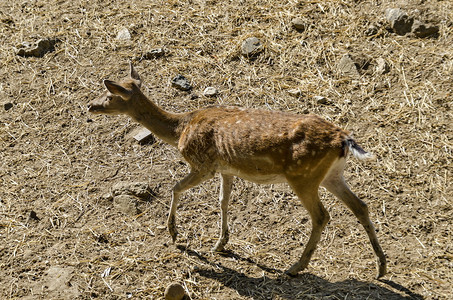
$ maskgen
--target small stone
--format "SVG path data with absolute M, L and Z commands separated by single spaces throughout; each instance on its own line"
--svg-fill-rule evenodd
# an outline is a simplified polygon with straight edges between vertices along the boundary
M 7 103 L 5 103 L 4 106 L 5 111 L 6 111 L 10 110 L 13 106 L 13 104 L 9 102 Z
M 357 67 L 350 54 L 345 54 L 340 60 L 337 66 L 340 72 L 346 75 L 350 76 L 355 77 L 359 76 L 359 71 L 358 73 Z
M 378 74 L 385 74 L 389 72 L 390 71 L 390 67 L 386 61 L 386 60 L 381 57 L 380 57 L 376 60 L 377 66 L 376 64 L 375 72 Z
M 167 287 L 164 293 L 164 296 L 166 300 L 181 300 L 186 296 L 185 291 L 181 284 L 177 283 L 173 283 L 168 286 Z
M 404 35 L 408 33 L 413 33 L 416 37 L 423 38 L 431 36 L 438 36 L 439 32 L 439 26 L 424 23 L 418 20 L 411 16 L 408 16 L 406 12 L 398 8 L 389 8 L 385 10 L 385 17 L 390 24 L 392 29 L 399 35 Z
M 216 88 L 212 87 L 208 87 L 204 90 L 203 94 L 204 96 L 209 97 L 214 97 L 218 95 L 218 90 Z
M 32 210 L 31 210 L 29 214 L 29 218 L 27 219 L 31 220 L 40 221 L 40 218 L 38 217 L 36 212 Z
M 385 11 L 385 17 L 390 24 L 392 29 L 399 35 L 404 35 L 407 33 L 411 32 L 411 28 L 414 21 L 413 17 L 408 16 L 406 12 L 398 8 L 387 8 Z
M 162 48 L 157 48 L 159 49 L 154 49 L 147 52 L 142 55 L 139 59 L 140 60 L 147 59 L 145 60 L 154 59 L 161 57 L 165 55 L 165 50 Z
M 112 188 L 112 192 L 113 196 L 124 195 L 130 195 L 138 197 L 138 198 L 146 200 L 147 199 L 154 194 L 148 184 L 149 183 L 143 182 L 120 182 L 115 184 Z
M 131 38 L 131 36 L 129 30 L 126 28 L 124 27 L 122 28 L 118 31 L 116 39 L 121 40 L 130 40 Z
M 287 91 L 291 96 L 298 97 L 302 95 L 302 93 L 300 89 L 291 89 Z
M 172 79 L 172 85 L 177 88 L 183 91 L 188 91 L 192 89 L 192 87 L 189 81 L 182 75 L 178 75 Z
M 254 37 L 250 37 L 245 40 L 242 45 L 241 50 L 243 55 L 250 58 L 257 56 L 263 50 L 263 46 L 261 42 L 258 38 Z
M 21 44 L 19 49 L 16 50 L 16 54 L 20 56 L 27 57 L 43 57 L 46 53 L 51 52 L 55 50 L 55 45 L 60 41 L 57 39 L 52 39 L 46 38 L 48 39 L 41 39 L 39 40 L 35 43 L 31 44 L 27 42 L 25 42 Z
M 101 199 L 109 202 L 113 201 L 113 195 L 110 193 L 105 193 L 99 197 L 101 198 Z
M 140 144 L 153 143 L 155 140 L 153 135 L 151 131 L 146 128 L 140 127 L 131 132 L 131 133 L 127 135 L 131 137 Z
M 333 103 L 334 102 L 330 99 L 323 96 L 314 96 L 313 98 L 317 103 L 318 104 L 328 105 Z
M 298 31 L 301 32 L 305 30 L 305 23 L 302 19 L 297 17 L 298 18 L 294 18 L 291 22 L 292 26 Z

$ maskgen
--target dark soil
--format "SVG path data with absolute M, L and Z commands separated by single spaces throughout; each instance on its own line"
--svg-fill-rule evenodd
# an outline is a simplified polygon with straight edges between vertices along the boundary
M 453 288 L 452 165 L 453 1 L 420 1 L 238 1 L 195 0 L 191 1 L 76 1 L 12 0 L 0 3 L 0 299 L 161 299 L 168 284 L 179 281 L 192 299 L 449 299 Z M 132 60 L 143 79 L 143 92 L 166 110 L 185 112 L 216 103 L 306 113 L 315 113 L 352 132 L 359 144 L 377 156 L 377 161 L 366 162 L 350 159 L 345 175 L 353 190 L 367 203 L 382 246 L 388 258 L 388 273 L 383 280 L 376 280 L 375 258 L 366 234 L 352 213 L 329 193 L 319 191 L 331 217 L 309 267 L 294 279 L 282 275 L 299 257 L 311 231 L 310 217 L 287 185 L 256 185 L 237 178 L 229 210 L 230 241 L 225 254 L 211 253 L 219 232 L 218 178 L 207 182 L 185 193 L 177 212 L 179 236 L 176 244 L 172 244 L 166 226 L 171 187 L 190 170 L 176 150 L 156 138 L 142 145 L 130 137 L 140 125 L 124 116 L 94 116 L 87 113 L 86 104 L 104 91 L 102 80 L 124 78 Z M 409 34 L 402 36 L 392 33 L 384 19 L 384 9 L 399 6 L 418 19 L 439 26 L 439 36 L 422 38 Z M 147 182 L 153 192 L 149 198 L 137 202 L 136 215 L 122 211 L 107 194 L 119 183 Z M 43 38 L 57 43 L 40 57 L 16 55 L 23 43 L 34 44 Z M 263 44 L 262 52 L 248 58 L 241 55 L 241 42 L 255 35 Z M 357 75 L 343 74 L 337 65 L 346 53 L 356 62 Z M 193 89 L 181 92 L 170 83 L 178 73 L 189 79 Z M 203 90 L 209 86 L 217 87 L 219 95 L 213 98 L 203 97 Z M 303 30 L 295 30 L 290 22 L 297 16 L 307 23 Z M 129 29 L 131 40 L 117 40 L 116 35 L 123 28 Z M 387 73 L 376 69 L 380 58 L 387 62 Z

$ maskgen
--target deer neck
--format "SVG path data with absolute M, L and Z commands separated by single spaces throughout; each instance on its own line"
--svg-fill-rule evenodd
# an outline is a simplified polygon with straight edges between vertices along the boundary
M 187 114 L 177 114 L 168 112 L 162 109 L 155 104 L 144 95 L 142 93 L 131 102 L 132 106 L 128 113 L 132 118 L 148 129 L 159 138 L 171 145 L 177 146 L 181 132 L 181 124 L 185 118 L 183 117 Z

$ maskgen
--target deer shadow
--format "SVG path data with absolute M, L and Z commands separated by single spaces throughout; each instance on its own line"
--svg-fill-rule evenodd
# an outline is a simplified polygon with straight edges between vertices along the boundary
M 331 282 L 310 273 L 303 273 L 293 277 L 285 276 L 282 271 L 257 263 L 249 258 L 244 258 L 230 251 L 221 254 L 222 256 L 231 257 L 236 260 L 245 262 L 256 266 L 265 272 L 273 274 L 277 274 L 277 277 L 264 275 L 260 277 L 251 277 L 228 267 L 224 266 L 218 261 L 211 261 L 203 255 L 184 246 L 177 246 L 178 249 L 208 265 L 202 268 L 198 267 L 193 272 L 201 276 L 218 281 L 226 287 L 236 290 L 239 295 L 252 299 L 286 299 L 290 300 L 299 299 L 387 299 L 391 300 L 410 299 L 423 299 L 422 295 L 412 292 L 407 288 L 390 280 L 380 280 L 380 282 L 390 287 L 388 288 L 373 283 L 350 279 L 338 282 Z

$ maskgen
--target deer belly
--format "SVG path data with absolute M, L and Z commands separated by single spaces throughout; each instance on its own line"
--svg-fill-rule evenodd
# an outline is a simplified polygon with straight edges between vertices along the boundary
M 286 182 L 286 178 L 281 167 L 276 165 L 270 158 L 266 157 L 255 157 L 252 159 L 245 159 L 235 163 L 221 162 L 217 168 L 217 172 L 229 175 L 236 176 L 241 178 L 255 183 L 264 184 L 279 183 Z

